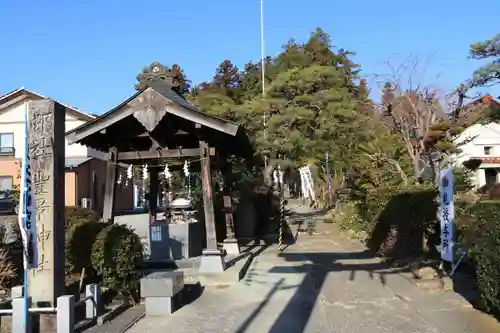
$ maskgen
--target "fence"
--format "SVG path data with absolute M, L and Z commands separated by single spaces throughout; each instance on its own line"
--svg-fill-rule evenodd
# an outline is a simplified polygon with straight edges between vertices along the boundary
M 22 287 L 17 287 L 13 288 L 11 301 L 12 309 L 0 309 L 0 316 L 12 316 L 12 333 L 33 332 L 32 328 L 39 324 L 39 315 L 44 314 L 56 314 L 56 320 L 57 333 L 73 333 L 75 330 L 75 307 L 85 303 L 85 318 L 91 320 L 97 317 L 102 309 L 101 305 L 100 288 L 98 284 L 90 284 L 86 286 L 85 296 L 76 302 L 74 295 L 65 295 L 57 298 L 57 307 L 32 307 L 30 296 L 26 300 L 23 296 Z M 28 322 L 25 321 L 25 303 L 27 300 L 29 312 Z

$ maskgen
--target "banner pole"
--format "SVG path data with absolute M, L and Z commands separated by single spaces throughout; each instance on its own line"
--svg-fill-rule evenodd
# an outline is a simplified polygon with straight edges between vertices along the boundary
M 28 206 L 28 197 L 27 170 L 29 161 L 28 158 L 28 110 L 28 103 L 25 103 L 24 117 L 25 127 L 25 147 L 22 162 L 22 193 L 19 194 L 23 196 L 23 200 L 20 203 L 19 211 L 22 212 L 22 225 L 26 234 L 24 242 L 25 249 L 24 250 L 24 284 L 23 288 L 24 306 L 24 326 L 26 330 L 26 333 L 29 331 L 29 315 L 28 292 L 29 264 L 29 249 L 31 240 L 27 230 Z

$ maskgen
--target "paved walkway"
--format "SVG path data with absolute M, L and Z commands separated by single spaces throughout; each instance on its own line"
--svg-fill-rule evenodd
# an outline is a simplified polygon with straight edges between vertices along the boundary
M 274 247 L 268 249 L 254 259 L 245 279 L 239 284 L 223 288 L 207 287 L 199 299 L 168 317 L 140 320 L 128 333 L 162 333 L 166 332 L 187 333 L 311 333 L 315 332 L 358 333 L 387 332 L 414 333 L 456 333 L 460 332 L 481 333 L 500 332 L 500 325 L 490 318 L 473 310 L 467 302 L 454 293 L 431 292 L 417 288 L 404 277 L 381 268 L 377 260 L 371 257 L 358 242 L 344 238 L 330 225 L 320 225 L 320 233 L 312 236 L 300 235 L 297 242 L 281 253 Z

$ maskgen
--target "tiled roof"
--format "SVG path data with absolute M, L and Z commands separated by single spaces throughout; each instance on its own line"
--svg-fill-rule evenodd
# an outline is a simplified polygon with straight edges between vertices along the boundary
M 483 116 L 489 112 L 493 109 L 500 107 L 500 103 L 494 99 L 493 100 L 490 96 L 486 96 L 491 98 L 484 98 L 479 98 L 471 102 L 464 106 L 463 110 L 460 115 L 459 119 L 459 123 L 463 126 L 469 126 L 477 122 Z
M 31 94 L 32 96 L 36 96 L 37 98 L 46 99 L 50 99 L 50 97 L 45 96 L 38 93 L 34 91 L 29 90 L 23 87 L 21 87 L 1 96 L 0 94 L 0 102 L 10 99 L 20 94 Z M 60 102 L 57 103 L 59 103 L 76 114 L 80 116 L 80 118 L 86 118 L 83 120 L 87 121 L 92 120 L 96 118 L 96 116 L 91 114 L 86 113 L 79 109 Z
M 494 164 L 500 164 L 500 157 L 472 157 L 471 159 L 475 160 L 479 160 L 483 162 L 481 163 Z

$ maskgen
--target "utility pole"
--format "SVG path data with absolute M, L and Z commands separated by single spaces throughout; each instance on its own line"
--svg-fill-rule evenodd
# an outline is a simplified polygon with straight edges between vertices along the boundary
M 262 99 L 265 100 L 265 55 L 264 46 L 265 46 L 264 39 L 264 1 L 262 0 L 260 2 L 260 27 L 261 49 L 261 79 L 262 95 Z M 263 116 L 264 137 L 267 141 L 267 118 L 265 110 Z M 265 167 L 267 168 L 268 163 L 266 154 L 264 157 Z

